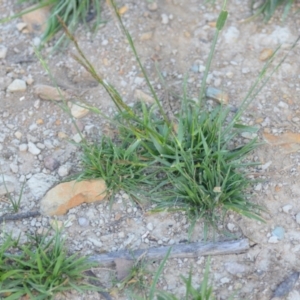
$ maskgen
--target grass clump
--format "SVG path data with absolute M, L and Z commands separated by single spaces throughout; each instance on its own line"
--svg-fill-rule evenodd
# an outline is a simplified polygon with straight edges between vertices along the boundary
M 87 145 L 83 146 L 82 167 L 83 170 L 78 178 L 79 180 L 95 178 L 101 178 L 105 180 L 108 192 L 112 199 L 115 193 L 121 190 L 136 198 L 139 196 L 137 191 L 143 186 L 145 191 L 149 186 L 153 185 L 153 175 L 147 175 L 146 170 L 150 163 L 149 161 L 143 161 L 142 158 L 136 150 L 141 142 L 140 140 L 136 140 L 131 144 L 125 139 L 121 141 L 118 144 L 109 137 L 103 137 L 99 144 Z
M 264 18 L 264 21 L 267 22 L 271 19 L 275 12 L 279 7 L 283 7 L 282 18 L 282 20 L 285 20 L 289 13 L 293 4 L 294 4 L 295 0 L 265 0 L 259 4 L 255 9 L 255 13 L 254 13 L 253 17 L 256 17 L 262 14 L 263 14 Z M 257 1 L 253 0 L 252 1 L 252 8 L 256 5 Z
M 131 299 L 137 299 L 137 297 L 141 297 L 144 299 L 148 299 L 149 288 L 151 284 L 152 273 L 148 267 L 148 263 L 145 259 L 143 255 L 141 257 L 136 259 L 128 271 L 126 276 L 119 282 L 116 283 L 116 288 L 113 288 L 112 294 L 114 294 L 114 289 L 117 289 L 118 292 L 123 292 Z M 136 295 L 137 292 L 139 296 Z
M 76 290 L 81 292 L 87 290 L 95 290 L 95 287 L 83 282 L 86 276 L 82 273 L 94 266 L 85 258 L 79 258 L 75 255 L 69 256 L 64 248 L 64 242 L 60 233 L 56 231 L 55 236 L 48 238 L 45 236 L 36 236 L 28 235 L 28 243 L 21 244 L 18 239 L 13 239 L 11 235 L 6 235 L 3 240 L 0 246 L 0 296 L 8 300 L 19 299 L 25 295 L 31 299 L 52 299 L 56 293 L 71 290 Z
M 6 195 L 12 207 L 12 211 L 15 213 L 17 213 L 19 210 L 21 205 L 22 195 L 23 197 L 23 192 L 26 182 L 23 183 L 19 194 L 18 197 L 14 197 L 13 193 L 10 193 L 8 190 L 8 188 L 5 181 L 4 175 L 2 172 L 2 181 L 6 191 L 7 192 Z
M 209 112 L 204 102 L 205 94 L 205 82 L 208 70 L 204 75 L 199 95 L 199 102 L 190 101 L 185 85 L 181 100 L 182 106 L 180 112 L 172 118 L 168 118 L 154 90 L 140 61 L 131 37 L 123 24 L 114 1 L 111 1 L 112 6 L 123 29 L 156 103 L 150 108 L 144 103 L 129 108 L 116 89 L 99 76 L 82 52 L 73 36 L 69 34 L 79 53 L 75 58 L 107 91 L 118 110 L 116 118 L 112 120 L 118 132 L 117 137 L 112 140 L 108 138 L 103 139 L 100 145 L 84 145 L 84 153 L 82 161 L 83 170 L 79 178 L 92 178 L 101 177 L 108 181 L 109 188 L 116 191 L 120 188 L 131 194 L 142 191 L 139 184 L 143 183 L 150 188 L 150 194 L 153 200 L 158 204 L 157 209 L 185 210 L 193 223 L 201 217 L 205 222 L 215 226 L 221 215 L 225 214 L 229 209 L 251 218 L 259 218 L 259 207 L 248 201 L 244 191 L 251 183 L 244 170 L 249 164 L 244 163 L 245 157 L 258 145 L 256 139 L 244 144 L 237 144 L 237 138 L 240 132 L 253 131 L 258 129 L 240 124 L 239 119 L 242 113 L 249 103 L 253 90 L 249 92 L 237 113 L 232 114 L 227 106 L 216 106 Z M 217 22 L 217 28 L 206 68 L 207 71 L 210 66 L 218 35 L 225 23 L 227 16 L 225 4 Z M 92 111 L 100 113 L 96 108 L 91 108 Z M 259 83 L 260 77 L 255 84 Z
M 0 23 L 5 22 L 14 18 L 17 18 L 27 13 L 43 7 L 50 7 L 50 17 L 46 20 L 47 24 L 45 31 L 42 36 L 42 40 L 41 45 L 43 45 L 52 39 L 62 28 L 61 23 L 59 22 L 57 17 L 61 18 L 68 28 L 69 32 L 74 32 L 80 23 L 87 25 L 92 20 L 96 20 L 93 22 L 93 26 L 87 26 L 94 31 L 103 21 L 101 17 L 101 1 L 97 0 L 28 0 L 20 0 L 19 3 L 23 3 L 27 2 L 36 4 L 35 6 L 24 10 L 10 17 L 0 20 Z M 66 40 L 64 32 L 58 39 L 56 43 L 56 47 Z
M 197 288 L 193 286 L 192 281 L 192 270 L 190 270 L 188 277 L 180 276 L 183 282 L 185 287 L 185 293 L 184 297 L 180 297 L 180 298 L 173 293 L 166 292 L 161 290 L 157 289 L 157 284 L 162 273 L 165 265 L 170 254 L 171 247 L 163 260 L 160 264 L 152 279 L 152 281 L 147 290 L 146 295 L 140 296 L 142 295 L 133 294 L 130 299 L 137 300 L 155 300 L 153 299 L 162 300 L 176 300 L 183 299 L 187 300 L 191 299 L 198 300 L 212 300 L 216 299 L 213 293 L 213 287 L 209 283 L 209 279 L 210 259 L 207 261 L 203 276 L 203 279 L 201 283 Z M 138 265 L 135 265 L 134 268 L 138 268 Z

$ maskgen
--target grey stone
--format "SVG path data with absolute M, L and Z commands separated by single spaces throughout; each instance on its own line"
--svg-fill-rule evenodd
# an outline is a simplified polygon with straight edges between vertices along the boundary
M 35 144 L 31 142 L 29 142 L 28 145 L 28 150 L 31 154 L 36 155 L 37 155 L 41 153 L 41 150 L 37 148 Z
M 13 92 L 26 91 L 26 82 L 22 80 L 18 79 L 15 79 L 7 88 L 7 89 L 9 92 Z
M 54 148 L 54 147 L 51 140 L 47 139 L 45 141 L 44 139 L 44 144 L 47 148 L 48 149 L 50 150 Z
M 11 163 L 10 166 L 11 171 L 14 173 L 18 173 L 18 171 L 19 169 L 17 164 L 13 163 Z
M 72 104 L 71 111 L 72 116 L 78 119 L 80 118 L 84 118 L 82 117 L 86 116 L 89 112 L 90 111 L 86 108 L 82 107 L 82 105 L 80 104 Z
M 199 66 L 197 64 L 193 64 L 195 65 L 192 65 L 191 70 L 192 72 L 197 73 L 199 72 Z
M 22 133 L 18 131 L 16 131 L 15 134 L 14 134 L 17 139 L 20 140 L 22 136 Z
M 2 45 L 0 45 L 0 59 L 5 59 L 5 58 L 7 54 L 7 49 L 8 51 L 7 47 L 6 47 Z
M 26 144 L 20 144 L 19 147 L 19 151 L 23 152 L 27 151 L 28 147 L 28 145 Z
M 283 227 L 279 226 L 277 226 L 277 228 L 276 226 L 272 232 L 272 235 L 277 237 L 279 239 L 277 240 L 282 240 L 284 237 L 285 231 Z
M 75 134 L 72 138 L 72 140 L 76 143 L 80 143 L 82 140 L 82 138 L 80 134 L 79 133 Z
M 227 262 L 229 263 L 225 263 L 225 267 L 226 271 L 232 275 L 242 274 L 247 272 L 249 267 L 242 264 L 235 262 Z
M 89 220 L 87 220 L 87 219 L 83 217 L 79 217 L 78 220 L 78 224 L 82 227 L 87 227 L 89 224 Z
M 103 247 L 102 246 L 102 242 L 96 239 L 89 237 L 91 238 L 88 238 L 89 241 L 94 244 L 94 246 L 98 247 L 99 248 Z
M 154 230 L 152 229 L 154 228 L 152 223 L 148 223 L 147 225 L 147 229 L 150 231 Z
M 27 184 L 33 195 L 38 199 L 42 197 L 56 182 L 57 181 L 55 177 L 54 176 L 41 173 L 39 173 L 34 175 L 28 180 Z
M 161 14 L 161 16 L 162 22 L 161 20 L 162 24 L 164 24 L 165 25 L 169 23 L 169 17 L 165 14 Z
M 51 171 L 53 171 L 58 168 L 60 164 L 59 161 L 52 156 L 47 156 L 46 158 L 45 156 L 44 163 L 45 167 Z
M 151 11 L 156 11 L 158 7 L 157 3 L 156 2 L 152 2 L 152 0 L 147 6 L 147 8 Z
M 283 212 L 288 213 L 286 214 L 290 213 L 290 212 L 293 207 L 291 204 L 288 204 L 282 207 Z
M 4 90 L 11 84 L 12 80 L 11 78 L 6 76 L 7 77 L 0 77 L 0 90 Z
M 300 211 L 299 213 L 297 213 L 296 217 L 296 221 L 300 226 Z
M 227 29 L 223 35 L 224 41 L 225 39 L 225 43 L 231 44 L 235 43 L 238 39 L 240 34 L 240 32 L 236 27 L 232 26 L 231 26 L 227 28 Z
M 5 195 L 5 194 L 14 192 L 15 188 L 15 184 L 11 182 L 7 181 L 6 181 L 4 185 L 4 183 L 0 181 L 0 195 Z
M 58 170 L 58 175 L 62 177 L 69 175 L 69 173 L 71 169 L 71 165 L 67 164 L 60 166 Z
M 268 243 L 269 243 L 273 244 L 278 243 L 278 237 L 276 236 L 272 236 L 268 239 Z

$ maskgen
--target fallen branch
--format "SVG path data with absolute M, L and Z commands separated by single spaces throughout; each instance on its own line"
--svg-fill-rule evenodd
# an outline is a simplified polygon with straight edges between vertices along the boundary
M 0 224 L 5 221 L 14 220 L 18 220 L 26 218 L 35 217 L 40 215 L 40 212 L 38 211 L 28 211 L 30 212 L 21 213 L 11 214 L 7 214 L 0 217 Z
M 131 260 L 137 259 L 141 255 L 145 252 L 145 259 L 152 260 L 156 260 L 163 259 L 167 253 L 171 246 L 172 249 L 169 258 L 192 258 L 200 256 L 217 255 L 222 255 L 243 253 L 249 249 L 249 243 L 248 239 L 244 239 L 240 240 L 230 241 L 212 243 L 214 242 L 202 243 L 204 242 L 185 244 L 181 244 L 170 246 L 165 246 L 156 248 L 144 249 L 140 249 L 132 251 L 124 250 L 91 256 L 89 259 L 98 263 L 104 266 L 114 266 L 114 259 L 121 258 Z

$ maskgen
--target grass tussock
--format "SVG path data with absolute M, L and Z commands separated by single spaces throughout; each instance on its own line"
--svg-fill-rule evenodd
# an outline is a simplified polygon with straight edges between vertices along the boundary
M 53 39 L 56 34 L 61 31 L 62 27 L 57 17 L 61 18 L 70 32 L 75 32 L 75 30 L 79 24 L 83 24 L 93 32 L 103 21 L 101 17 L 102 5 L 104 1 L 100 0 L 24 0 L 19 0 L 19 4 L 26 3 L 34 5 L 20 12 L 6 18 L 0 20 L 0 24 L 15 18 L 18 18 L 25 14 L 44 7 L 50 7 L 50 17 L 45 21 L 47 24 L 46 28 L 42 35 L 41 46 Z M 56 49 L 65 42 L 68 41 L 63 31 L 62 34 L 58 35 L 56 40 L 54 49 Z
M 53 237 L 40 236 L 36 235 L 27 235 L 27 243 L 20 243 L 20 239 L 15 239 L 10 235 L 6 235 L 0 245 L 0 296 L 8 300 L 20 299 L 22 296 L 26 296 L 30 299 L 53 299 L 54 295 L 60 292 L 75 290 L 82 292 L 88 290 L 98 290 L 94 287 L 83 281 L 87 277 L 82 273 L 96 264 L 90 263 L 86 257 L 79 258 L 75 255 L 68 256 L 64 244 L 61 233 L 57 231 Z
M 65 27 L 65 31 L 78 50 L 79 56 L 72 55 L 105 89 L 115 104 L 118 111 L 115 117 L 112 121 L 118 133 L 115 138 L 104 137 L 99 144 L 83 144 L 84 152 L 82 160 L 83 171 L 78 179 L 101 177 L 105 179 L 112 195 L 121 189 L 137 198 L 143 193 L 157 204 L 157 209 L 184 210 L 193 222 L 201 218 L 207 224 L 215 226 L 216 222 L 230 210 L 252 218 L 261 219 L 258 212 L 263 208 L 249 201 L 245 191 L 251 183 L 245 170 L 249 164 L 244 160 L 247 156 L 258 144 L 256 138 L 244 144 L 236 144 L 237 138 L 241 132 L 248 131 L 252 132 L 258 129 L 240 123 L 240 117 L 251 101 L 253 95 L 264 74 L 264 69 L 245 98 L 239 111 L 233 115 L 226 106 L 216 106 L 209 112 L 205 103 L 205 81 L 209 71 L 205 73 L 199 93 L 199 100 L 197 104 L 189 99 L 185 83 L 181 100 L 182 106 L 180 112 L 172 120 L 168 118 L 140 61 L 131 36 L 124 26 L 115 3 L 111 1 L 112 6 L 140 67 L 156 104 L 150 107 L 142 102 L 133 108 L 128 106 L 115 88 L 99 76 L 78 45 L 76 40 Z M 225 3 L 217 21 L 216 30 L 206 68 L 209 70 L 219 33 L 223 27 L 227 18 Z M 93 111 L 102 114 L 97 108 L 89 107 Z
M 264 0 L 263 2 L 258 2 L 261 3 L 257 5 L 258 1 L 256 1 L 252 0 L 252 8 L 254 11 L 253 17 L 256 17 L 260 15 L 263 15 L 264 21 L 267 22 L 271 19 L 277 9 L 282 9 L 282 20 L 285 20 L 290 12 L 292 5 L 297 1 L 293 0 Z

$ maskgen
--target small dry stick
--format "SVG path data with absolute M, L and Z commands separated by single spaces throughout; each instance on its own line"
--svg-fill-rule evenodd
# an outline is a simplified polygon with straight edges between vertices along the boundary
M 199 256 L 218 255 L 235 254 L 242 253 L 246 251 L 250 248 L 248 239 L 242 239 L 240 240 L 229 241 L 221 242 L 211 242 L 205 243 L 201 242 L 197 243 L 181 244 L 171 246 L 172 247 L 169 258 L 194 258 Z M 130 260 L 134 260 L 140 256 L 145 252 L 145 249 L 141 249 L 133 251 L 124 250 L 91 256 L 89 259 L 98 263 L 104 266 L 114 266 L 114 260 L 118 258 L 122 258 Z M 146 260 L 150 260 L 163 259 L 167 253 L 170 248 L 170 246 L 162 246 L 164 247 L 152 248 L 146 249 L 145 258 Z
M 35 217 L 40 215 L 40 212 L 38 211 L 31 211 L 33 212 L 29 212 L 14 214 L 7 214 L 5 215 L 0 217 L 0 224 L 5 221 L 12 220 L 19 220 L 25 218 Z

